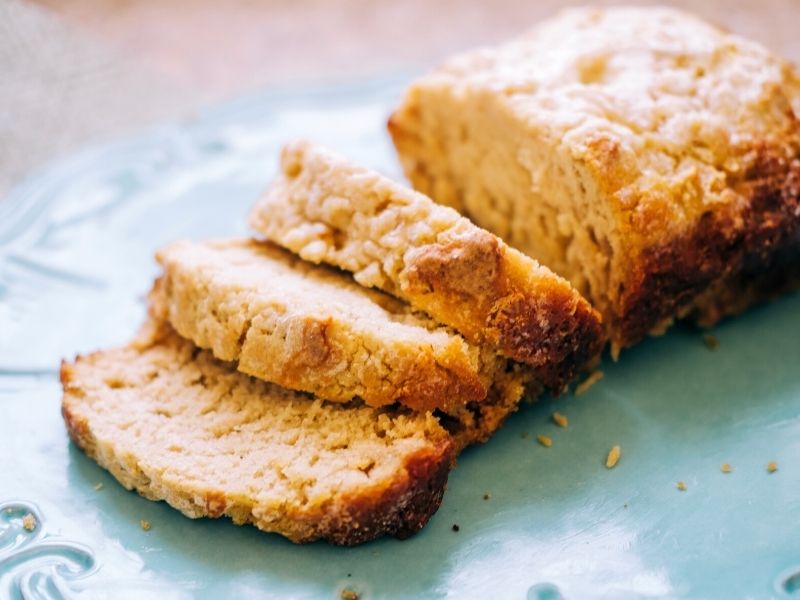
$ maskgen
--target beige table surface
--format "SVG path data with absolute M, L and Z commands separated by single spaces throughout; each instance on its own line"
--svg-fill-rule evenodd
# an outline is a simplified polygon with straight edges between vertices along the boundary
M 570 3 L 559 0 L 496 1 L 410 0 L 393 2 L 378 0 L 41 0 L 0 0 L 0 199 L 19 179 L 47 161 L 90 143 L 112 138 L 158 122 L 190 114 L 198 108 L 257 88 L 360 79 L 397 70 L 424 70 L 454 51 L 506 39 Z M 667 3 L 688 8 L 732 30 L 757 40 L 800 63 L 800 0 L 681 0 Z M 601 1 L 591 4 L 619 4 Z

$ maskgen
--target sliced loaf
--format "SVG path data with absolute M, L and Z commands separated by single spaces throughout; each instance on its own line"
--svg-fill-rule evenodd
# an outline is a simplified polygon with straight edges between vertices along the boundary
M 471 343 L 489 345 L 505 356 L 535 366 L 544 382 L 558 390 L 583 366 L 598 354 L 603 342 L 599 316 L 568 282 L 452 210 L 369 169 L 355 165 L 334 153 L 306 142 L 296 142 L 283 149 L 280 174 L 251 212 L 250 223 L 260 234 L 315 263 L 326 263 L 353 272 L 358 283 L 387 291 L 462 333 Z
M 438 508 L 455 453 L 468 444 L 485 439 L 517 405 L 522 389 L 519 378 L 501 379 L 491 392 L 491 401 L 464 414 L 462 420 L 394 408 L 371 408 L 359 403 L 329 403 L 238 373 L 234 364 L 219 361 L 176 334 L 169 325 L 150 322 L 136 341 L 125 347 L 95 353 L 62 365 L 61 378 L 64 389 L 62 411 L 69 434 L 74 442 L 125 486 L 152 500 L 164 500 L 190 518 L 228 516 L 237 524 L 251 523 L 264 531 L 275 532 L 299 543 L 323 538 L 337 544 L 354 545 L 386 534 L 404 538 L 420 529 Z

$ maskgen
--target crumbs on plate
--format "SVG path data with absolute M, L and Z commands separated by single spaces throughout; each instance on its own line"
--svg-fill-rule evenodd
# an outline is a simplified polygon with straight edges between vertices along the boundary
M 619 460 L 621 455 L 621 450 L 620 446 L 616 445 L 610 450 L 607 456 L 606 463 L 606 467 L 610 469 L 615 467 Z
M 33 531 L 36 527 L 37 522 L 36 519 L 32 513 L 28 513 L 22 517 L 22 525 L 25 530 L 29 531 Z
M 714 351 L 719 348 L 719 342 L 716 336 L 709 334 L 705 334 L 703 337 L 703 342 L 709 350 Z
M 575 396 L 580 396 L 584 394 L 594 385 L 598 382 L 603 379 L 604 375 L 602 371 L 598 370 L 595 370 L 582 382 L 576 386 L 574 393 Z
M 558 412 L 554 412 L 552 415 L 552 419 L 554 423 L 560 427 L 565 428 L 568 426 L 568 418 L 564 415 Z

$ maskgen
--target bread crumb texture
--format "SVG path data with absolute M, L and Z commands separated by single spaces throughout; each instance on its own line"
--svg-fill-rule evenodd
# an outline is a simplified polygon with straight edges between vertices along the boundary
M 760 45 L 714 27 L 683 11 L 660 7 L 584 8 L 566 10 L 510 43 L 457 56 L 411 85 L 388 125 L 405 170 L 417 189 L 450 206 L 565 277 L 602 312 L 612 340 L 618 347 L 630 346 L 649 332 L 660 332 L 677 318 L 690 317 L 704 326 L 800 284 L 800 79 L 791 65 Z
M 773 473 L 777 471 L 778 470 L 778 466 L 776 461 L 770 461 L 767 465 L 767 470 L 769 473 Z
M 488 402 L 465 409 L 459 418 L 409 411 L 401 406 L 374 408 L 359 402 L 331 403 L 244 375 L 232 363 L 220 361 L 181 337 L 169 325 L 151 320 L 133 343 L 121 348 L 98 352 L 61 365 L 63 392 L 62 413 L 72 440 L 125 486 L 152 500 L 164 500 L 191 518 L 228 516 L 237 524 L 251 523 L 265 531 L 276 532 L 298 543 L 322 539 L 351 546 L 386 534 L 404 538 L 419 530 L 438 508 L 455 453 L 468 444 L 485 441 L 517 407 L 526 389 L 526 373 L 504 372 L 491 388 Z
M 321 538 L 340 544 L 355 544 L 386 534 L 405 537 L 420 529 L 439 505 L 452 459 L 454 441 L 431 413 L 411 413 L 329 403 L 242 375 L 231 364 L 221 362 L 182 339 L 166 326 L 156 326 L 131 346 L 91 354 L 61 368 L 64 391 L 62 410 L 72 440 L 127 487 L 152 500 L 164 500 L 191 518 L 229 516 L 236 524 L 251 523 L 266 531 L 277 532 L 298 543 Z
M 685 491 L 687 490 L 687 486 L 685 482 L 683 481 L 678 481 L 676 484 L 676 488 L 680 491 Z
M 598 354 L 604 342 L 598 313 L 562 278 L 450 209 L 369 169 L 355 165 L 338 154 L 306 142 L 296 142 L 283 149 L 280 175 L 251 212 L 250 223 L 259 233 L 314 263 L 325 263 L 350 271 L 358 283 L 387 291 L 463 334 L 470 342 L 489 345 L 506 357 L 535 366 L 544 382 L 559 392 L 579 369 Z
M 222 360 L 235 361 L 242 372 L 288 388 L 308 392 L 327 400 L 347 403 L 357 397 L 376 407 L 399 402 L 418 411 L 440 409 L 453 414 L 470 403 L 486 401 L 493 380 L 511 367 L 492 350 L 469 344 L 462 336 L 424 316 L 413 313 L 407 305 L 380 291 L 365 289 L 342 272 L 305 262 L 272 244 L 240 239 L 195 243 L 178 241 L 157 253 L 165 272 L 150 296 L 155 312 L 168 319 L 178 332 Z
M 541 445 L 548 448 L 552 446 L 553 442 L 551 437 L 546 435 L 540 434 L 541 435 L 537 435 L 537 440 L 539 443 Z

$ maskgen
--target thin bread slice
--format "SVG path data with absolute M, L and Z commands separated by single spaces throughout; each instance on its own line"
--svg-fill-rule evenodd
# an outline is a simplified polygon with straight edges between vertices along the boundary
M 237 361 L 240 371 L 288 388 L 308 392 L 328 401 L 347 402 L 359 397 L 373 407 L 399 402 L 415 410 L 440 409 L 454 415 L 470 402 L 484 402 L 496 373 L 505 371 L 508 361 L 495 355 L 490 349 L 477 347 L 466 342 L 461 336 L 421 315 L 412 314 L 407 305 L 379 291 L 363 288 L 345 273 L 305 262 L 273 244 L 245 239 L 175 243 L 159 251 L 157 257 L 165 271 L 151 298 L 156 311 L 170 322 L 179 333 L 201 347 L 210 349 L 217 358 Z
M 584 365 L 598 354 L 604 342 L 598 314 L 566 281 L 452 210 L 371 170 L 353 164 L 341 156 L 307 142 L 294 142 L 283 149 L 280 175 L 250 213 L 250 225 L 268 239 L 287 248 L 311 262 L 326 263 L 352 272 L 360 284 L 385 290 L 460 332 L 470 343 L 490 345 L 506 357 L 535 366 L 544 382 L 559 391 Z
M 215 360 L 208 351 L 201 351 L 166 327 L 153 326 L 156 332 L 124 348 L 99 352 L 62 366 L 63 416 L 74 442 L 127 487 L 152 500 L 164 500 L 191 518 L 229 516 L 238 524 L 251 523 L 263 530 L 279 533 L 298 543 L 322 538 L 338 544 L 357 544 L 385 534 L 406 537 L 421 528 L 437 508 L 442 497 L 453 454 L 453 441 L 430 413 L 412 413 L 328 403 L 239 374 L 232 365 Z
M 122 348 L 97 352 L 61 365 L 63 392 L 62 412 L 71 439 L 125 486 L 152 500 L 163 500 L 191 518 L 228 516 L 237 524 L 251 523 L 264 531 L 279 533 L 297 543 L 322 539 L 351 546 L 386 534 L 404 538 L 420 529 L 438 508 L 455 453 L 467 444 L 485 439 L 516 406 L 522 392 L 516 380 L 506 387 L 493 389 L 493 403 L 470 413 L 472 420 L 458 421 L 448 416 L 442 422 L 430 413 L 411 412 L 400 407 L 373 408 L 358 404 L 329 403 L 252 378 L 177 335 L 168 325 L 151 320 L 136 341 Z
M 602 313 L 615 349 L 633 344 L 649 332 L 660 333 L 676 318 L 690 317 L 705 326 L 800 283 L 800 76 L 795 68 L 760 45 L 714 27 L 689 14 L 670 8 L 621 7 L 568 9 L 510 43 L 457 56 L 411 85 L 388 125 L 405 170 L 416 188 L 459 211 L 569 279 Z

